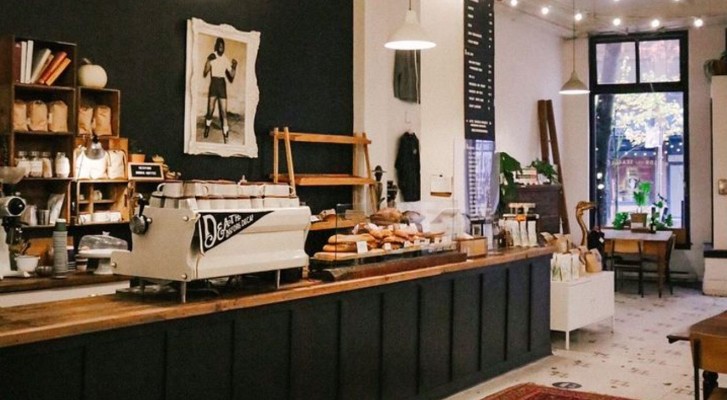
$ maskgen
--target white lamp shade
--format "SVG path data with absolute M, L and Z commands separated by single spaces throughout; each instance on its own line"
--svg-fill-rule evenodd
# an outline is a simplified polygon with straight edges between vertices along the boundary
M 562 87 L 559 94 L 568 95 L 574 95 L 587 94 L 590 92 L 587 86 L 578 78 L 577 74 L 574 69 L 570 78 Z
M 419 24 L 416 12 L 408 9 L 404 23 L 400 28 L 391 35 L 385 46 L 387 48 L 397 50 L 420 50 L 433 48 L 437 45 L 430 40 L 428 36 L 424 31 Z

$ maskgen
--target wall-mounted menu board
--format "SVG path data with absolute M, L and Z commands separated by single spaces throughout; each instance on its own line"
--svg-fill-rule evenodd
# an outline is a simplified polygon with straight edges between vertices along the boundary
M 495 140 L 494 119 L 494 0 L 465 0 L 464 15 L 464 49 L 465 53 L 464 64 L 465 90 L 464 94 L 465 114 L 465 138 L 470 139 Z

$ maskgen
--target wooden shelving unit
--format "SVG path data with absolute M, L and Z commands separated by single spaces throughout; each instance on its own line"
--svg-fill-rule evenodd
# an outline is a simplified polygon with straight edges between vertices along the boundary
M 354 186 L 362 188 L 368 186 L 372 206 L 376 204 L 375 194 L 373 189 L 376 182 L 372 175 L 368 150 L 368 146 L 371 142 L 364 133 L 356 133 L 352 136 L 342 135 L 333 135 L 314 133 L 291 132 L 285 127 L 281 129 L 275 128 L 271 134 L 273 141 L 273 173 L 272 178 L 275 183 L 286 182 L 290 184 L 294 195 L 296 191 L 296 186 Z M 347 145 L 354 146 L 352 174 L 334 174 L 320 173 L 316 174 L 306 173 L 296 173 L 294 167 L 292 143 L 319 143 L 323 145 Z M 286 160 L 287 172 L 279 173 L 279 144 L 280 140 L 284 144 Z M 360 172 L 362 160 L 365 170 Z

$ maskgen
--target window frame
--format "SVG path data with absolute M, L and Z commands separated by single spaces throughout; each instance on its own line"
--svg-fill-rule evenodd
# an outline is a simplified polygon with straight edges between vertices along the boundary
M 682 212 L 682 227 L 672 229 L 677 235 L 677 248 L 684 249 L 691 249 L 690 208 L 691 203 L 689 191 L 690 187 L 689 122 L 689 88 L 688 31 L 684 30 L 653 33 L 643 33 L 623 35 L 595 35 L 589 36 L 589 81 L 590 85 L 589 102 L 589 192 L 591 201 L 597 201 L 596 166 L 596 105 L 595 100 L 598 95 L 664 92 L 681 92 L 683 96 L 684 122 L 683 143 L 684 183 L 684 208 Z M 659 40 L 679 40 L 680 80 L 672 82 L 657 82 L 641 83 L 640 42 Z M 598 83 L 597 45 L 607 43 L 618 43 L 621 42 L 635 42 L 635 74 L 636 82 L 620 84 L 602 84 Z M 595 226 L 596 213 L 590 213 L 591 226 Z M 610 225 L 610 221 L 602 221 L 604 226 Z

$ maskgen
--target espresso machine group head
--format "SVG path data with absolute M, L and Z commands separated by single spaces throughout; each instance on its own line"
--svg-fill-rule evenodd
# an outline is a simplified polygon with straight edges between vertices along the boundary
M 22 247 L 23 240 L 22 235 L 22 229 L 20 223 L 20 216 L 24 211 L 26 207 L 26 201 L 13 193 L 13 187 L 24 177 L 24 168 L 12 167 L 0 167 L 0 183 L 2 190 L 0 197 L 0 219 L 2 219 L 2 230 L 0 230 L 0 237 L 4 234 L 4 240 L 0 239 L 0 280 L 5 276 L 18 272 L 13 267 L 15 255 L 20 253 L 17 248 Z

